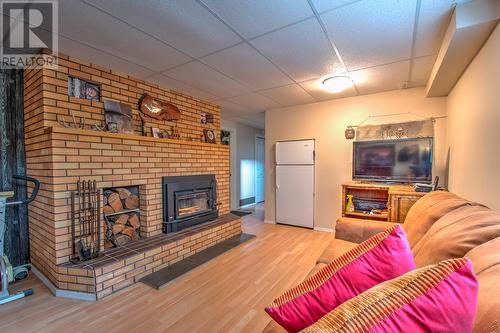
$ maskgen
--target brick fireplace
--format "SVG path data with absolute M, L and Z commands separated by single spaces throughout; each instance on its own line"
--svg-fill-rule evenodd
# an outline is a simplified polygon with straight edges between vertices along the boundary
M 137 281 L 141 277 L 190 255 L 219 241 L 241 232 L 240 221 L 226 217 L 206 226 L 191 230 L 185 240 L 163 234 L 163 177 L 213 174 L 216 184 L 217 209 L 221 217 L 229 213 L 229 149 L 226 145 L 199 142 L 204 128 L 209 128 L 220 134 L 220 107 L 216 105 L 80 60 L 60 55 L 58 69 L 25 70 L 25 95 L 24 100 L 27 165 L 28 175 L 38 178 L 42 184 L 39 195 L 29 208 L 30 242 L 31 262 L 36 271 L 40 273 L 58 290 L 88 293 L 100 298 Z M 109 254 L 104 250 L 105 260 L 101 259 L 98 264 L 73 266 L 69 263 L 72 252 L 70 225 L 70 193 L 75 190 L 77 180 L 96 180 L 101 192 L 135 188 L 139 208 L 133 213 L 138 215 L 140 226 L 130 238 L 148 250 L 138 253 L 139 245 L 129 246 Z M 176 123 L 181 140 L 163 139 L 140 135 L 141 122 L 137 108 L 138 99 L 146 92 L 156 98 L 175 104 L 181 111 L 181 119 Z M 103 98 L 130 104 L 133 110 L 134 134 L 109 133 L 90 129 L 93 124 L 102 126 L 104 121 Z M 101 84 L 102 101 L 91 101 L 68 96 L 68 74 Z M 57 121 L 58 115 L 78 121 L 84 118 L 88 129 L 63 128 Z M 170 128 L 172 122 L 146 119 L 146 127 Z M 201 126 L 200 112 L 208 112 L 214 115 L 214 123 Z M 135 226 L 136 220 L 124 223 L 128 227 Z M 105 236 L 106 222 L 101 222 Z M 105 248 L 104 239 L 100 247 Z

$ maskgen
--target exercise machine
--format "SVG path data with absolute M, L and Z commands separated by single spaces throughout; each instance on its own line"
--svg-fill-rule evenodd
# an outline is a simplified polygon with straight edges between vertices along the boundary
M 4 253 L 4 237 L 6 230 L 6 218 L 5 218 L 7 206 L 22 205 L 26 205 L 34 200 L 38 192 L 40 184 L 39 181 L 34 178 L 25 176 L 13 176 L 14 179 L 27 181 L 33 183 L 34 187 L 30 197 L 24 199 L 19 201 L 7 202 L 7 197 L 12 195 L 0 196 L 0 277 L 1 281 L 0 300 L 0 304 L 4 304 L 16 300 L 33 294 L 32 288 L 12 294 L 9 293 L 8 288 L 8 284 L 15 279 L 15 275 L 19 278 L 26 277 L 27 275 L 28 265 L 23 265 L 13 269 L 8 258 Z

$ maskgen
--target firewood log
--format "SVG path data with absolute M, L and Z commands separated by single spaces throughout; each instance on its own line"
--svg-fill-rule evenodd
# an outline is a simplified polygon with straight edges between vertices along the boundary
M 133 227 L 125 226 L 125 227 L 121 232 L 121 233 L 126 235 L 130 237 L 132 239 L 134 236 L 135 232 L 135 228 Z
M 119 215 L 115 221 L 115 224 L 122 224 L 122 225 L 126 224 L 129 218 L 128 214 L 122 214 L 120 215 Z
M 120 199 L 124 200 L 132 194 L 128 189 L 124 188 L 116 188 L 115 190 L 119 195 Z
M 117 246 L 121 246 L 131 241 L 131 238 L 128 236 L 122 233 L 118 234 L 113 237 L 113 243 Z
M 113 208 L 111 206 L 107 205 L 106 204 L 103 208 L 103 212 L 106 216 L 107 215 L 111 214 L 115 212 Z
M 113 234 L 116 235 L 122 232 L 126 227 L 125 225 L 121 224 L 113 224 L 112 227 Z
M 138 233 L 138 229 L 136 229 L 133 234 L 132 236 L 132 240 L 136 240 L 140 239 L 140 237 Z
M 111 190 L 107 189 L 103 191 L 103 196 L 105 197 L 109 197 L 110 194 L 115 193 Z
M 140 226 L 140 220 L 138 215 L 136 214 L 132 214 L 128 219 L 128 225 L 129 223 L 132 227 L 137 228 Z
M 138 196 L 132 194 L 125 199 L 125 207 L 128 209 L 135 209 L 139 207 L 139 200 Z
M 112 207 L 115 212 L 119 212 L 123 210 L 123 206 L 119 196 L 117 193 L 111 193 L 108 197 L 108 204 Z

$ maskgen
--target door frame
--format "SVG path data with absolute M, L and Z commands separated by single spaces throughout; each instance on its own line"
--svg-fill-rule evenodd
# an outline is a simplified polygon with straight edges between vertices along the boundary
M 238 176 L 239 169 L 237 157 L 237 132 L 236 128 L 232 127 L 221 126 L 221 130 L 228 131 L 230 132 L 230 143 L 229 147 L 230 149 L 230 209 L 235 210 L 239 208 L 239 188 L 238 184 L 239 178 L 239 174 Z
M 255 191 L 254 189 L 255 204 L 259 203 L 257 200 L 257 171 L 256 173 L 257 165 L 257 140 L 261 138 L 264 142 L 263 160 L 264 176 L 264 181 L 263 185 L 264 195 L 263 194 L 264 200 L 260 202 L 264 202 L 265 200 L 265 136 L 262 134 L 257 134 L 259 133 L 255 134 L 254 145 L 254 187 Z

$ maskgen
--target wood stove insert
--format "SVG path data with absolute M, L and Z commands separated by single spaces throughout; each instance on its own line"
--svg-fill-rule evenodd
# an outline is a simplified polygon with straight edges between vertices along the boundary
M 214 175 L 195 175 L 191 176 L 173 176 L 163 177 L 163 232 L 167 233 L 176 232 L 188 227 L 198 224 L 214 220 L 218 217 L 216 180 Z

